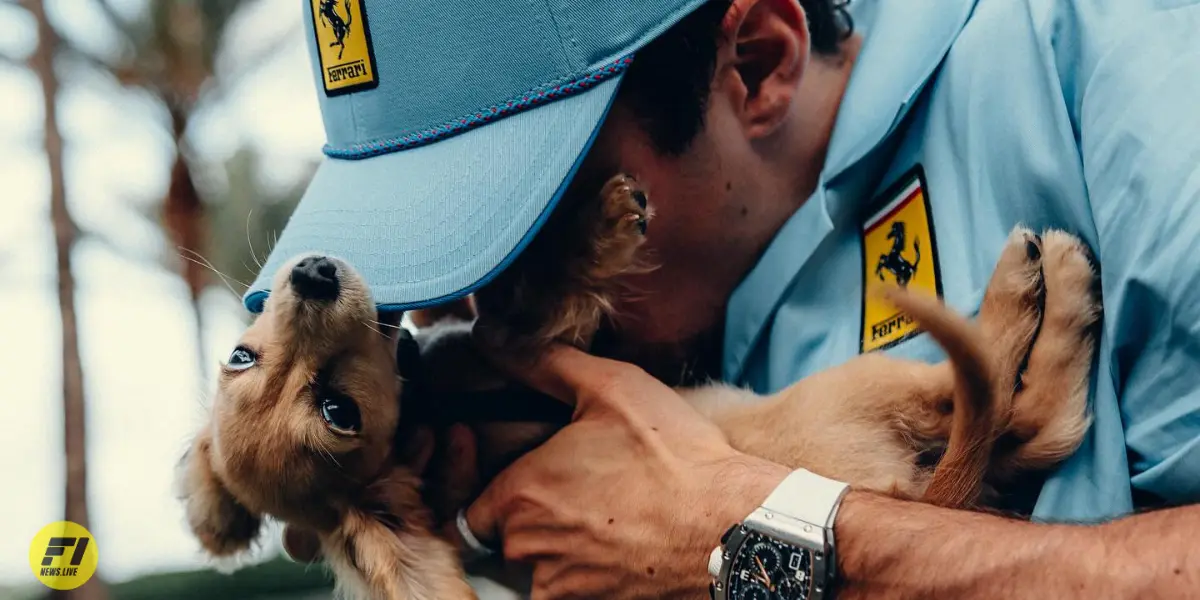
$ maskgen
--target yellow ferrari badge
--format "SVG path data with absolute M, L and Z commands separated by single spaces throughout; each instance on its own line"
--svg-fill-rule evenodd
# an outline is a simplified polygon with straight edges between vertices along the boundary
M 893 346 L 920 333 L 920 329 L 913 319 L 875 294 L 883 286 L 896 285 L 942 297 L 942 287 L 928 194 L 923 171 L 918 165 L 874 201 L 861 227 L 863 260 L 863 310 L 860 352 L 868 352 Z
M 310 0 L 317 48 L 326 95 L 333 96 L 376 87 L 378 82 L 372 44 L 362 0 Z

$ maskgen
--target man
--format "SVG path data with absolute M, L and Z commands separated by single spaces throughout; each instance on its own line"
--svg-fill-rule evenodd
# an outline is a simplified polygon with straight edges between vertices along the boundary
M 576 406 L 575 422 L 504 472 L 466 511 L 464 533 L 533 566 L 534 597 L 704 597 L 712 580 L 703 565 L 725 531 L 761 506 L 827 530 L 805 557 L 814 562 L 837 541 L 829 584 L 839 597 L 1181 597 L 1200 588 L 1200 553 L 1189 536 L 1200 520 L 1200 500 L 1200 297 L 1200 130 L 1194 102 L 1200 95 L 1200 2 L 1183 0 L 857 2 L 845 9 L 826 0 L 677 0 L 541 3 L 505 1 L 426 4 L 374 1 L 351 5 L 368 36 L 347 35 L 345 60 L 326 49 L 329 32 L 310 19 L 315 78 L 329 142 L 326 160 L 263 271 L 267 275 L 288 255 L 315 248 L 348 258 L 364 271 L 384 309 L 408 310 L 449 302 L 484 285 L 511 261 L 558 203 L 588 192 L 619 168 L 647 184 L 656 212 L 647 240 L 662 268 L 633 282 L 644 301 L 627 305 L 611 352 L 668 381 L 683 366 L 768 393 L 862 351 L 936 360 L 935 344 L 864 297 L 868 287 L 899 274 L 965 313 L 975 311 L 1005 236 L 1015 224 L 1066 229 L 1084 239 L 1100 258 L 1105 315 L 1090 398 L 1095 421 L 1079 451 L 1038 489 L 1031 510 L 1036 521 L 1117 521 L 1097 526 L 1033 524 L 888 500 L 737 453 L 660 381 L 630 366 L 564 349 L 513 376 Z M 255 311 L 268 291 L 260 279 L 245 299 Z M 469 457 L 471 440 L 454 441 Z

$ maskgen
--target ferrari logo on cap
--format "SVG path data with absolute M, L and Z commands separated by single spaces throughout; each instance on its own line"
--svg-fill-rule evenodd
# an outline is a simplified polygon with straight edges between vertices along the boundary
M 918 165 L 872 203 L 873 209 L 862 224 L 863 278 L 863 316 L 860 351 L 865 352 L 891 347 L 922 332 L 913 319 L 873 293 L 883 287 L 893 285 L 918 290 L 941 297 L 942 291 L 931 213 L 923 171 Z
M 318 54 L 326 95 L 332 96 L 375 87 L 378 83 L 373 51 L 362 0 L 310 0 Z

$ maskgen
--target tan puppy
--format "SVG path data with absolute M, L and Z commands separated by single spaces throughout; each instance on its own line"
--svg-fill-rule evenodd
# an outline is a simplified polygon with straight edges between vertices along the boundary
M 452 546 L 431 533 L 432 519 L 420 496 L 420 479 L 398 460 L 397 435 L 400 383 L 395 373 L 397 337 L 383 334 L 378 325 L 400 332 L 395 325 L 377 322 L 375 306 L 362 279 L 345 262 L 321 257 L 302 257 L 280 269 L 263 312 L 245 333 L 221 373 L 209 423 L 198 433 L 181 463 L 181 491 L 189 524 L 206 551 L 215 557 L 233 557 L 247 550 L 258 534 L 263 517 L 270 516 L 317 535 L 321 552 L 334 571 L 342 594 L 354 598 L 474 598 Z
M 953 506 L 974 506 L 984 485 L 1055 464 L 1076 447 L 1085 426 L 1086 379 L 1091 357 L 1090 327 L 1098 313 L 1090 293 L 1092 272 L 1080 245 L 1071 237 L 1053 232 L 1041 239 L 1018 229 L 999 260 L 976 328 L 932 299 L 897 294 L 892 301 L 915 316 L 946 350 L 950 360 L 933 366 L 872 353 L 813 376 L 765 399 L 720 384 L 680 391 L 723 429 L 735 448 L 795 467 L 802 466 L 857 486 Z M 393 375 L 393 341 L 363 325 L 375 316 L 368 293 L 348 264 L 329 262 L 300 264 L 318 277 L 281 270 L 265 312 L 244 337 L 252 367 L 241 356 L 222 380 L 211 425 L 201 433 L 186 463 L 189 517 L 208 551 L 223 556 L 244 548 L 257 530 L 259 514 L 271 514 L 287 523 L 292 547 L 311 530 L 341 583 L 364 598 L 471 598 L 449 546 L 433 537 L 429 510 L 420 503 L 418 479 L 395 461 L 397 452 L 389 433 L 396 429 L 399 386 Z M 518 263 L 476 297 L 480 317 L 474 328 L 484 341 L 534 353 L 555 339 L 586 346 L 620 290 L 616 276 L 643 268 L 637 253 L 649 214 L 645 195 L 628 176 L 611 179 L 596 203 L 561 212 Z M 503 385 L 471 342 L 471 322 L 437 324 L 420 333 L 428 403 L 444 397 L 443 392 Z M 478 424 L 484 471 L 441 497 L 443 516 L 467 499 L 499 468 L 552 433 L 553 424 Z M 333 264 L 339 293 L 320 292 L 321 265 Z M 330 410 L 319 385 L 326 372 L 341 386 Z M 933 472 L 919 464 L 919 454 L 932 448 L 946 453 Z M 347 398 L 356 402 L 358 420 L 346 415 Z M 572 257 L 566 261 L 536 262 L 544 256 Z M 429 455 L 414 460 L 418 471 Z

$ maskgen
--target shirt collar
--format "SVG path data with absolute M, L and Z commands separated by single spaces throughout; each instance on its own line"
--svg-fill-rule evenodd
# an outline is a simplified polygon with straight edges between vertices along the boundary
M 730 297 L 726 315 L 723 372 L 726 381 L 741 380 L 748 356 L 797 273 L 833 228 L 829 203 L 839 179 L 891 133 L 910 108 L 912 102 L 936 70 L 972 12 L 976 0 L 900 2 L 858 0 L 850 5 L 856 31 L 863 35 L 863 43 L 840 106 L 816 191 L 779 231 L 756 265 Z

